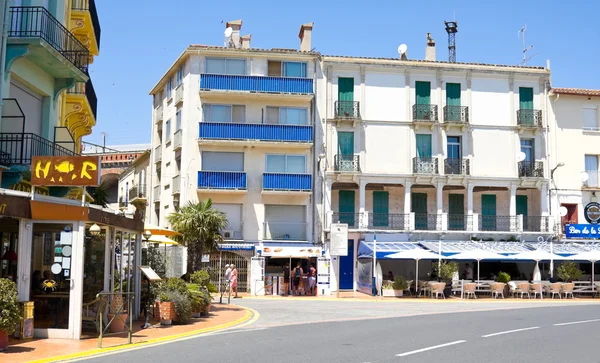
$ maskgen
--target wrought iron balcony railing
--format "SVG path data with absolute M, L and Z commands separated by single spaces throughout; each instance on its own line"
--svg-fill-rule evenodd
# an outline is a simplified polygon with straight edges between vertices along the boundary
M 174 150 L 180 149 L 182 146 L 182 129 L 180 129 L 176 131 L 174 135 L 174 139 L 173 144 Z
M 283 77 L 258 76 L 236 75 L 211 74 L 200 74 L 200 90 L 221 90 L 264 93 L 304 94 L 313 94 L 313 80 L 309 78 Z
M 410 214 L 401 214 L 379 213 L 368 213 L 368 228 L 371 229 L 403 230 L 408 230 L 410 223 Z
M 171 186 L 172 192 L 173 195 L 178 194 L 180 194 L 181 188 L 181 179 L 180 175 L 175 175 L 177 176 L 173 177 Z
M 67 94 L 85 94 L 89 104 L 92 112 L 95 119 L 97 119 L 97 96 L 95 92 L 91 78 L 89 78 L 87 82 L 76 82 L 74 86 L 67 90 Z
M 334 171 L 349 172 L 360 172 L 360 164 L 359 155 L 338 155 L 340 154 L 334 156 Z
M 136 185 L 130 188 L 129 191 L 129 200 L 133 201 L 134 200 L 138 198 L 147 198 L 147 188 L 146 184 L 142 184 L 140 185 Z
M 451 231 L 473 231 L 473 215 L 455 214 L 448 214 L 448 225 L 447 229 Z
M 528 232 L 550 232 L 549 220 L 549 216 L 523 216 L 523 231 Z
M 449 175 L 470 175 L 470 159 L 454 158 L 448 158 L 444 160 L 444 174 Z
M 519 177 L 527 177 L 544 178 L 544 173 L 543 162 L 539 161 L 522 161 L 518 163 L 519 173 Z
M 415 213 L 415 230 L 426 230 L 437 231 L 442 229 L 441 215 L 435 214 L 425 214 Z
M 467 124 L 469 123 L 469 119 L 468 106 L 445 106 L 443 110 L 444 114 L 444 123 L 462 123 Z
M 428 122 L 434 122 L 438 121 L 438 106 L 429 104 L 413 104 L 413 121 Z
M 358 101 L 335 101 L 335 118 L 352 119 L 361 119 L 360 112 L 360 105 Z
M 30 165 L 33 156 L 75 156 L 77 154 L 71 150 L 59 145 L 36 134 L 30 133 L 0 133 L 0 163 L 6 166 L 17 165 Z
M 199 138 L 213 140 L 249 140 L 279 142 L 286 142 L 309 143 L 313 141 L 313 127 L 308 125 L 261 124 L 243 123 L 210 122 L 199 122 Z
M 332 212 L 332 223 L 337 223 L 348 224 L 348 228 L 358 228 L 360 224 L 361 213 L 341 212 Z
M 101 30 L 98 16 L 97 11 L 95 4 L 95 0 L 72 0 L 72 7 L 71 5 L 72 10 L 76 10 L 89 11 L 92 22 L 95 37 L 98 48 L 100 48 L 100 44 Z
M 198 171 L 198 189 L 221 189 L 244 190 L 246 189 L 246 172 L 234 172 L 212 171 Z
M 437 158 L 429 157 L 423 158 L 425 157 L 414 157 L 413 160 L 413 173 L 418 174 L 439 174 L 438 160 Z
M 517 112 L 517 124 L 521 126 L 541 127 L 543 123 L 542 116 L 542 110 L 526 109 L 518 109 Z
M 479 230 L 484 231 L 497 231 L 504 232 L 517 231 L 518 217 L 516 216 L 499 216 L 479 215 Z
M 312 174 L 299 174 L 277 173 L 264 173 L 263 176 L 262 190 L 285 191 L 297 191 L 308 192 L 312 190 Z
M 23 7 L 10 7 L 10 27 L 8 33 L 8 38 L 40 38 L 50 45 L 66 59 L 83 72 L 87 74 L 89 59 L 89 52 L 87 48 L 44 7 L 33 7 L 23 6 Z

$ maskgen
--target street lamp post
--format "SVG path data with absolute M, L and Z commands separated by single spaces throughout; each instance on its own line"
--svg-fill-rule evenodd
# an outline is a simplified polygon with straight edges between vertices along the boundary
M 147 277 L 147 296 L 145 316 L 145 323 L 142 327 L 142 329 L 146 329 L 152 327 L 149 320 L 150 297 L 150 281 Z M 149 239 L 150 239 L 152 235 L 150 231 L 146 230 L 142 235 L 146 242 L 146 246 L 144 249 L 146 250 L 145 257 L 146 255 L 145 261 L 141 262 L 144 266 L 144 262 L 147 262 L 148 247 Z

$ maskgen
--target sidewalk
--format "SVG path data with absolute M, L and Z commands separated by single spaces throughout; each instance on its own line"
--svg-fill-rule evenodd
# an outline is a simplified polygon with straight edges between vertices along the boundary
M 154 328 L 142 330 L 143 321 L 138 321 L 133 323 L 134 330 L 131 345 L 127 344 L 127 335 L 103 338 L 103 348 L 98 348 L 98 341 L 97 337 L 78 340 L 58 339 L 10 340 L 8 350 L 0 353 L 0 362 L 5 363 L 42 362 L 51 362 L 85 357 L 93 355 L 139 347 L 187 337 L 203 333 L 224 329 L 243 324 L 253 318 L 253 312 L 243 307 L 218 303 L 212 305 L 210 316 L 206 318 L 194 319 L 193 324 L 183 325 L 161 326 L 157 323 Z

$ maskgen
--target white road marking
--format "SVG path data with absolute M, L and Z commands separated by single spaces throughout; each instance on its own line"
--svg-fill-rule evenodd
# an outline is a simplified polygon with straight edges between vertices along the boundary
M 588 323 L 592 322 L 596 322 L 600 321 L 600 319 L 593 319 L 589 320 L 579 321 L 563 323 L 553 324 L 555 326 L 561 326 L 579 324 Z
M 465 340 L 458 340 L 460 341 L 456 341 L 448 343 L 438 345 L 420 349 L 403 353 L 395 355 L 398 357 L 402 357 L 410 355 L 427 351 L 445 347 L 458 344 L 464 343 L 467 341 Z
M 539 327 L 530 327 L 528 328 L 518 329 L 500 332 L 484 335 L 481 337 L 484 338 L 491 337 L 501 335 L 513 333 L 518 332 L 532 330 L 541 328 Z

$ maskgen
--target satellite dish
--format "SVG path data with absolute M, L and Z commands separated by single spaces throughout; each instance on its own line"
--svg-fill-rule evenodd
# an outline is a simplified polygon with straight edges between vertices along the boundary
M 588 181 L 589 177 L 588 173 L 584 171 L 585 172 L 581 172 L 580 179 L 582 183 L 584 183 Z
M 565 207 L 563 206 L 562 205 L 559 209 L 560 216 L 563 217 L 567 215 L 568 211 L 569 210 Z
M 525 160 L 526 158 L 526 154 L 522 151 L 517 154 L 517 158 L 518 162 L 521 162 Z
M 229 38 L 230 37 L 231 37 L 233 30 L 231 27 L 227 27 L 224 32 L 225 37 Z
M 401 55 L 405 54 L 407 51 L 407 45 L 405 44 L 401 44 L 398 48 L 398 53 Z

